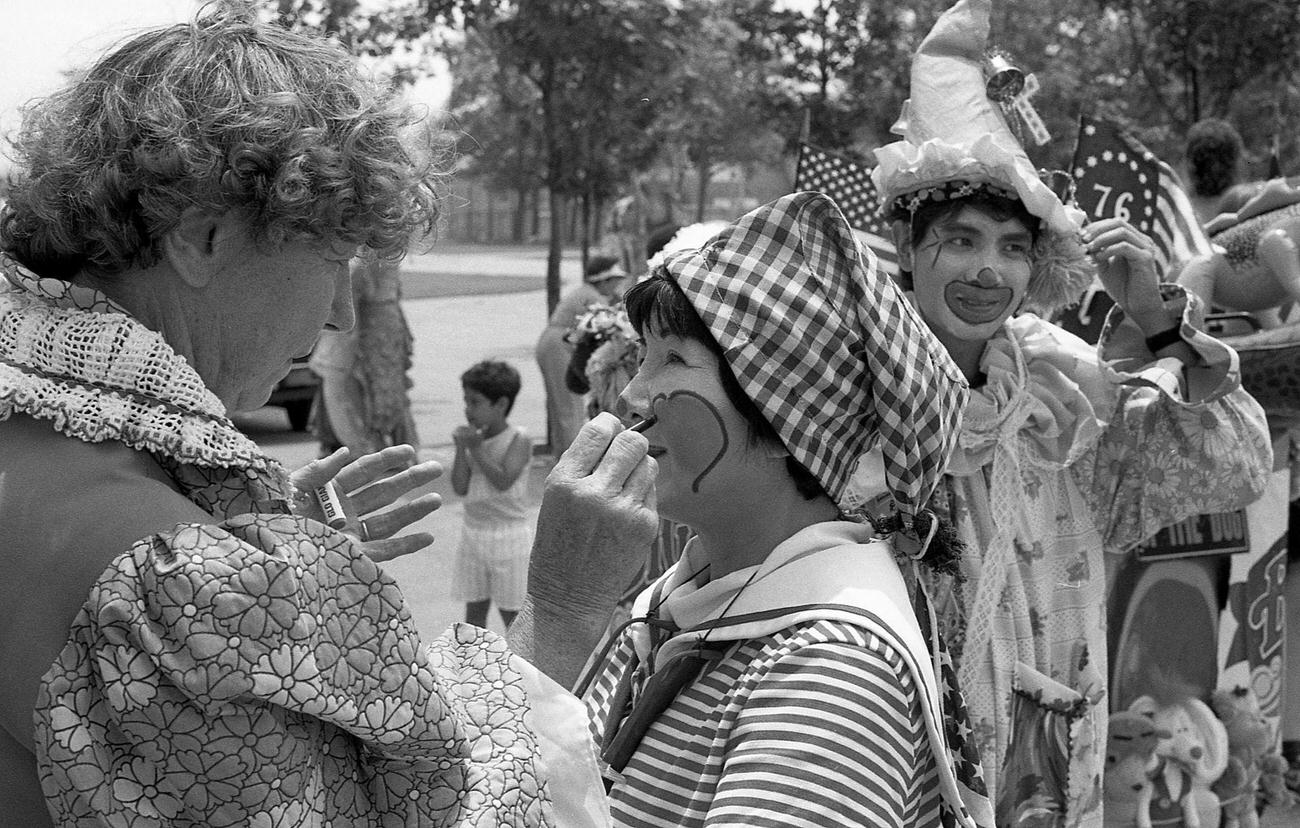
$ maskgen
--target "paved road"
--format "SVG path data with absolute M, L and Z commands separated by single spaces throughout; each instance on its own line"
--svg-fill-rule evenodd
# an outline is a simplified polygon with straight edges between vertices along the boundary
M 498 358 L 511 362 L 521 371 L 523 386 L 511 419 L 541 441 L 545 436 L 545 404 L 541 377 L 531 351 L 546 319 L 545 283 L 546 251 L 540 247 L 492 247 L 446 246 L 424 255 L 411 256 L 403 267 L 404 306 L 414 337 L 412 406 L 424 458 L 442 461 L 449 472 L 452 455 L 451 432 L 463 419 L 459 374 L 479 359 Z M 462 617 L 463 607 L 449 599 L 447 583 L 463 512 L 445 477 L 430 488 L 444 496 L 444 507 L 417 526 L 436 535 L 431 548 L 386 565 L 408 596 L 418 628 L 426 635 L 437 634 Z M 246 431 L 271 454 L 292 469 L 316 457 L 317 445 L 309 436 L 291 431 L 282 409 L 266 408 L 237 418 Z M 562 288 L 567 289 L 581 278 L 576 251 L 567 251 L 562 266 Z M 552 458 L 539 456 L 530 470 L 535 504 Z M 494 612 L 490 627 L 502 631 Z

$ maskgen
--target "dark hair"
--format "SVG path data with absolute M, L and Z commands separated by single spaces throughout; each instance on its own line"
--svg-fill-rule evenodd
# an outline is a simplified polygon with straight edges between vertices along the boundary
M 667 245 L 682 227 L 674 223 L 670 223 L 651 232 L 647 238 L 645 250 L 646 260 L 652 258 Z
M 749 425 L 748 442 L 752 446 L 765 439 L 782 444 L 781 438 L 754 401 L 745 393 L 726 360 L 723 351 L 680 287 L 671 278 L 662 266 L 653 270 L 648 278 L 631 287 L 625 294 L 624 301 L 629 320 L 639 335 L 643 335 L 648 326 L 657 336 L 672 335 L 701 342 L 717 357 L 719 378 L 726 397 Z M 799 493 L 808 500 L 827 493 L 814 475 L 794 457 L 787 455 L 786 465 Z
M 587 262 L 584 273 L 588 278 L 602 273 L 610 269 L 619 263 L 619 259 L 616 256 L 604 254 L 598 254 L 590 257 Z
M 1243 149 L 1242 139 L 1234 127 L 1228 122 L 1218 119 L 1204 119 L 1196 123 L 1189 129 L 1185 153 L 1187 169 L 1194 194 L 1201 196 L 1217 196 L 1237 181 L 1238 165 Z
M 511 365 L 503 361 L 485 360 L 474 364 L 461 375 L 462 388 L 475 391 L 486 397 L 489 401 L 494 402 L 503 398 L 508 400 L 506 415 L 510 413 L 521 387 L 521 378 L 519 372 Z
M 272 250 L 292 242 L 368 246 L 385 258 L 400 259 L 411 239 L 428 234 L 436 224 L 441 176 L 433 153 L 420 152 L 405 134 L 421 117 L 394 94 L 360 72 L 355 59 L 336 42 L 260 22 L 248 0 L 216 2 L 195 22 L 148 30 L 114 49 L 68 86 L 24 108 L 22 127 L 14 141 L 16 171 L 0 221 L 0 246 L 42 276 L 70 279 L 83 269 L 111 275 L 158 262 L 161 241 L 191 206 L 216 215 L 232 210 L 247 219 L 257 242 Z
M 1020 200 L 983 189 L 978 189 L 970 194 L 951 199 L 925 201 L 911 214 L 909 230 L 912 249 L 916 249 L 928 230 L 937 222 L 946 217 L 954 215 L 968 207 L 978 210 L 996 221 L 1018 220 L 1029 229 L 1033 242 L 1037 241 L 1041 228 L 1041 221 L 1030 212 Z M 901 271 L 896 280 L 906 290 L 914 289 L 911 271 Z

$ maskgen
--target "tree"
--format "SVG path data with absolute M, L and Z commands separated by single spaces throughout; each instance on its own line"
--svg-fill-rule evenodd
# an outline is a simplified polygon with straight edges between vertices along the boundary
M 748 53 L 767 64 L 769 77 L 766 107 L 769 119 L 780 126 L 790 151 L 801 140 L 864 157 L 864 150 L 885 143 L 908 90 L 910 56 L 940 11 L 950 4 L 944 0 L 916 0 L 905 5 L 887 0 L 816 0 L 799 10 L 770 0 L 735 0 L 736 19 L 748 35 Z
M 743 165 L 771 157 L 771 131 L 763 111 L 765 76 L 762 65 L 746 61 L 741 46 L 746 33 L 717 3 L 700 2 L 687 10 L 693 15 L 671 75 L 664 82 L 668 107 L 661 126 L 670 145 L 679 148 L 696 171 L 696 222 L 704 220 L 711 180 L 719 166 L 733 164 Z
M 515 192 L 516 204 L 512 224 L 512 240 L 521 241 L 524 235 L 524 222 L 529 200 L 545 184 L 543 176 L 545 153 L 540 126 L 542 118 L 538 93 L 534 86 L 511 66 L 498 62 L 484 36 L 471 30 L 459 45 L 449 50 L 447 56 L 454 81 L 448 106 L 459 137 L 458 150 L 460 157 L 471 161 L 462 167 L 479 174 L 491 188 Z
M 547 272 L 548 313 L 558 303 L 564 195 L 576 197 L 583 206 L 584 242 L 589 236 L 591 205 L 615 192 L 616 185 L 650 163 L 658 147 L 659 135 L 651 129 L 655 116 L 652 96 L 655 79 L 663 77 L 674 58 L 680 22 L 672 9 L 654 3 L 631 0 L 523 0 L 500 10 L 486 31 L 498 60 L 513 67 L 536 86 L 539 97 L 545 164 L 544 178 L 551 202 L 551 222 Z
M 1269 146 L 1275 137 L 1287 138 L 1295 149 L 1294 115 L 1287 125 L 1287 111 L 1295 112 L 1297 75 L 1300 71 L 1300 5 L 1290 0 L 1121 0 L 1104 6 L 1124 16 L 1134 31 L 1134 58 L 1149 67 L 1141 76 L 1159 108 L 1157 122 L 1171 125 L 1168 151 L 1181 152 L 1181 137 L 1192 123 L 1204 117 L 1224 117 L 1234 122 L 1249 146 Z

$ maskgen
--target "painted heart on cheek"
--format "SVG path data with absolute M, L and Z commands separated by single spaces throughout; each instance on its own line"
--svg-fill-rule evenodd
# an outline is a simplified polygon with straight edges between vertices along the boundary
M 688 471 L 700 468 L 691 485 L 691 492 L 698 493 L 702 482 L 724 457 L 730 444 L 729 432 L 722 414 L 711 401 L 697 393 L 687 390 L 678 390 L 670 393 L 657 395 L 651 402 L 651 409 L 659 418 L 658 426 L 672 441 L 672 452 L 678 465 Z

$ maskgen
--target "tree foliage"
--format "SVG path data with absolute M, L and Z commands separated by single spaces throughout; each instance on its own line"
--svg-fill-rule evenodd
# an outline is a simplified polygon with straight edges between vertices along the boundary
M 458 156 L 463 160 L 462 168 L 481 176 L 489 186 L 502 191 L 534 191 L 544 185 L 545 151 L 541 129 L 542 118 L 538 93 L 534 85 L 512 66 L 498 62 L 485 36 L 473 31 L 446 53 L 450 70 L 455 78 L 448 103 L 451 125 L 459 139 L 457 143 Z
M 1127 90 L 1124 97 L 1147 106 L 1134 109 L 1136 126 L 1147 128 L 1151 144 L 1181 149 L 1180 137 L 1194 121 L 1210 116 L 1231 120 L 1257 155 L 1279 138 L 1293 169 L 1300 169 L 1300 145 L 1296 144 L 1298 99 L 1296 81 L 1300 68 L 1300 5 L 1292 0 L 1118 0 L 1102 4 L 1103 10 L 1122 19 L 1129 30 L 1130 62 L 1141 70 L 1134 73 L 1137 89 Z
M 479 109 L 476 139 L 493 131 L 514 140 L 530 118 L 541 118 L 553 142 L 542 163 L 545 182 L 564 193 L 602 198 L 624 186 L 629 175 L 657 159 L 685 157 L 707 176 L 719 165 L 763 158 L 764 136 L 777 131 L 789 152 L 801 137 L 869 159 L 871 149 L 892 139 L 890 128 L 907 94 L 910 56 L 949 0 L 519 0 L 260 0 L 279 19 L 335 33 L 361 55 L 387 60 L 400 80 L 423 72 L 422 56 L 448 46 L 440 30 L 480 31 L 476 62 L 494 61 L 533 85 L 536 99 L 522 109 L 516 87 L 503 87 L 499 110 Z M 1085 113 L 1118 120 L 1169 161 L 1179 160 L 1185 131 L 1199 117 L 1224 117 L 1236 124 L 1256 158 L 1278 143 L 1287 171 L 1300 169 L 1300 3 L 1287 0 L 1000 0 L 994 4 L 993 41 L 1042 83 L 1035 104 L 1055 138 L 1049 146 L 1029 150 L 1042 165 L 1063 166 L 1069 158 L 1078 117 Z M 506 150 L 496 180 L 526 166 L 525 153 Z M 506 119 L 492 131 L 487 123 L 498 117 Z

